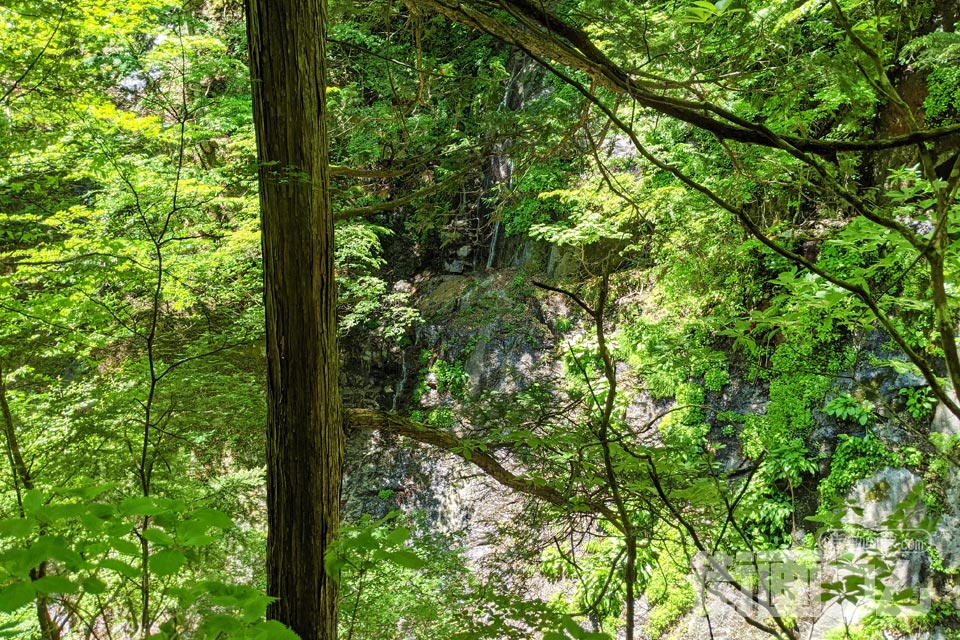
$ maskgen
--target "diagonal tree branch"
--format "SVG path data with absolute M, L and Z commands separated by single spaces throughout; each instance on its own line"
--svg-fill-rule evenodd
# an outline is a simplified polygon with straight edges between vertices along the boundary
M 918 368 L 934 394 L 954 415 L 960 417 L 960 406 L 940 382 L 930 362 L 908 344 L 904 336 L 896 329 L 889 314 L 880 308 L 879 298 L 871 294 L 866 285 L 842 279 L 826 271 L 803 256 L 791 251 L 768 236 L 745 211 L 744 207 L 733 204 L 671 164 L 654 155 L 641 141 L 635 131 L 592 94 L 586 87 L 554 66 L 539 58 L 534 59 L 591 101 L 630 139 L 640 156 L 658 168 L 669 173 L 690 189 L 701 194 L 719 207 L 733 214 L 756 239 L 781 256 L 859 299 L 874 315 L 885 331 L 914 365 Z M 938 315 L 938 325 L 944 337 L 943 346 L 951 351 L 948 357 L 948 369 L 956 382 L 960 382 L 960 354 L 956 353 L 955 338 L 943 283 L 943 253 L 931 252 L 927 243 L 900 223 L 869 213 L 869 206 L 838 187 L 839 194 L 859 213 L 871 220 L 899 233 L 922 253 L 931 267 L 932 284 L 941 295 L 934 300 Z M 780 147 L 794 155 L 801 152 L 783 138 L 774 136 Z M 813 167 L 822 169 L 818 162 Z
M 433 446 L 453 454 L 478 467 L 498 483 L 513 490 L 565 509 L 571 509 L 574 505 L 570 497 L 551 487 L 510 471 L 498 460 L 454 435 L 391 413 L 376 410 L 352 408 L 344 410 L 344 430 L 374 430 L 391 433 Z M 618 529 L 622 526 L 618 515 L 604 503 L 585 499 L 582 504 L 598 515 L 602 516 Z
M 532 0 L 500 0 L 496 2 L 445 0 L 420 0 L 421 4 L 454 21 L 476 28 L 520 49 L 534 57 L 547 58 L 586 74 L 597 84 L 617 93 L 628 95 L 640 105 L 711 132 L 722 139 L 781 149 L 783 141 L 802 152 L 831 157 L 842 151 L 869 151 L 910 146 L 960 133 L 960 125 L 911 132 L 905 135 L 882 139 L 852 141 L 822 140 L 784 135 L 770 136 L 770 132 L 763 125 L 743 120 L 719 106 L 710 102 L 684 100 L 663 95 L 662 90 L 677 84 L 667 78 L 629 73 L 606 56 L 593 42 L 585 31 L 567 22 Z M 506 10 L 523 26 L 515 26 L 493 16 L 493 10 Z
M 335 214 L 335 221 L 341 221 L 388 211 L 408 204 L 420 198 L 425 197 L 459 181 L 472 171 L 481 166 L 482 161 L 475 161 L 460 171 L 430 186 L 402 197 L 377 204 L 368 206 L 343 210 Z

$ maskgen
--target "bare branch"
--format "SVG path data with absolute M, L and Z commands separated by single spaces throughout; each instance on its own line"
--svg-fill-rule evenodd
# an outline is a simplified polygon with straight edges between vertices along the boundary
M 418 199 L 432 194 L 460 180 L 469 173 L 483 164 L 479 161 L 475 161 L 467 166 L 462 170 L 435 184 L 402 197 L 374 205 L 344 210 L 335 215 L 335 222 L 385 212 L 408 204 Z
M 549 285 L 538 281 L 531 281 L 532 285 L 538 288 L 562 294 L 566 296 L 587 312 L 590 317 L 596 319 L 596 312 L 581 298 L 577 295 L 567 290 Z
M 391 413 L 376 410 L 352 408 L 344 410 L 344 430 L 376 430 L 402 436 L 449 452 L 478 467 L 500 484 L 515 491 L 531 496 L 565 509 L 570 509 L 576 505 L 570 498 L 554 488 L 509 471 L 502 463 L 483 451 L 454 435 Z M 618 515 L 604 504 L 585 500 L 579 504 L 602 516 L 619 529 L 620 525 Z

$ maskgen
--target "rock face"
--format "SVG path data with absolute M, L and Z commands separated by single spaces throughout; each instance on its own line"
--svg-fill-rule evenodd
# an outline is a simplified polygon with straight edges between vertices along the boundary
M 943 484 L 944 492 L 945 511 L 942 515 L 939 525 L 931 541 L 937 550 L 945 570 L 960 568 L 960 467 L 955 463 L 946 467 L 946 479 Z M 936 409 L 931 426 L 931 433 L 942 437 L 940 448 L 946 453 L 952 453 L 958 438 L 960 438 L 960 418 L 952 414 L 941 402 Z M 956 394 L 951 391 L 951 395 L 956 401 Z
M 354 356 L 359 365 L 345 367 L 353 377 L 346 398 L 353 404 L 416 413 L 423 420 L 444 412 L 444 427 L 462 435 L 482 434 L 485 425 L 469 419 L 467 407 L 509 398 L 537 383 L 558 384 L 564 378 L 559 349 L 589 332 L 568 301 L 559 295 L 535 295 L 528 278 L 520 272 L 510 270 L 462 275 L 443 274 L 414 278 L 411 286 L 423 319 L 407 349 Z M 503 542 L 497 542 L 501 525 L 523 509 L 515 497 L 451 455 L 368 432 L 350 437 L 344 495 L 349 518 L 366 512 L 378 518 L 393 508 L 423 512 L 428 526 L 445 531 L 467 531 L 468 555 L 478 567 L 494 567 L 504 556 Z M 806 562 L 816 564 L 822 575 L 844 584 L 867 561 L 864 553 L 871 546 L 892 543 L 892 519 L 903 529 L 921 529 L 928 508 L 919 495 L 924 469 L 884 467 L 855 482 L 846 497 L 861 510 L 844 516 L 845 532 L 828 531 Z M 862 394 L 873 404 L 876 421 L 870 430 L 883 441 L 901 447 L 917 440 L 916 426 L 904 429 L 902 388 L 921 388 L 923 380 L 881 364 L 891 358 L 884 334 L 875 332 L 850 339 L 859 354 L 852 369 L 837 377 L 828 399 L 845 392 Z M 934 549 L 944 570 L 960 566 L 960 470 L 953 465 L 943 472 L 940 525 L 917 548 L 885 550 L 891 576 L 885 579 L 888 591 L 929 589 L 932 598 L 952 597 L 950 582 L 932 570 L 925 544 Z M 786 590 L 779 603 L 800 621 L 804 638 L 826 638 L 839 627 L 861 621 L 869 607 L 820 601 L 817 579 Z M 831 459 L 841 434 L 864 435 L 863 427 L 843 423 L 819 410 L 812 411 L 815 424 L 806 443 L 809 451 L 820 456 L 820 475 L 796 493 L 795 540 L 816 534 L 816 526 L 802 519 L 818 511 L 817 481 L 831 472 Z M 767 638 L 716 596 L 703 593 L 703 600 L 669 629 L 670 638 Z M 767 383 L 740 376 L 733 366 L 729 382 L 719 391 L 708 392 L 704 402 L 718 412 L 765 415 L 769 399 Z M 651 438 L 657 439 L 656 419 L 674 404 L 630 388 L 631 374 L 624 366 L 619 373 L 629 401 L 622 411 L 629 425 L 652 425 Z M 748 465 L 736 433 L 712 423 L 708 438 L 717 445 L 717 461 L 723 470 L 734 474 Z M 940 407 L 929 429 L 947 442 L 960 435 L 960 421 Z M 638 605 L 638 630 L 643 628 L 651 608 Z M 796 566 L 798 549 L 780 556 Z M 842 558 L 846 552 L 859 559 L 844 568 Z M 547 590 L 539 583 L 527 595 L 543 595 Z M 899 513 L 912 498 L 913 514 Z M 462 387 L 451 382 L 451 375 L 462 376 Z M 549 261 L 557 269 L 564 261 L 550 257 Z
M 819 640 L 837 637 L 838 630 L 855 626 L 875 609 L 896 605 L 901 618 L 925 615 L 934 601 L 955 598 L 955 590 L 933 579 L 928 548 L 933 547 L 941 557 L 952 556 L 958 522 L 952 514 L 946 515 L 931 533 L 923 521 L 927 509 L 920 498 L 922 479 L 908 469 L 887 467 L 855 483 L 848 496 L 849 505 L 858 505 L 842 518 L 842 526 L 821 531 L 814 550 L 781 550 L 761 554 L 760 568 L 774 585 L 786 575 L 794 575 L 793 582 L 780 582 L 774 598 L 779 611 L 799 621 L 803 639 Z M 770 636 L 746 623 L 727 603 L 738 599 L 727 589 L 725 599 L 698 589 L 703 602 L 677 623 L 670 635 L 672 639 L 696 640 L 706 637 L 756 640 Z M 835 583 L 830 592 L 863 593 L 855 602 L 835 596 L 823 602 L 823 584 Z M 909 635 L 914 640 L 922 640 L 945 637 L 937 629 Z M 745 554 L 739 561 L 746 566 L 756 556 Z M 751 611 L 748 604 L 741 610 Z M 944 561 L 944 569 L 952 569 Z M 697 585 L 695 574 L 690 578 Z
M 451 429 L 461 434 L 481 426 L 469 424 L 461 410 L 462 403 L 479 398 L 482 392 L 495 392 L 509 396 L 538 379 L 553 378 L 558 367 L 553 355 L 554 335 L 546 323 L 545 310 L 530 293 L 529 284 L 502 273 L 498 275 L 439 275 L 419 278 L 413 285 L 423 321 L 413 334 L 413 344 L 401 353 L 355 354 L 356 366 L 343 367 L 352 373 L 344 398 L 351 406 L 369 406 L 409 413 L 414 410 L 423 420 L 439 409 L 450 409 Z M 487 540 L 497 522 L 502 522 L 514 497 L 455 457 L 415 443 L 406 443 L 374 433 L 364 432 L 351 435 L 348 443 L 344 485 L 345 514 L 353 519 L 365 513 L 380 518 L 393 508 L 423 512 L 430 527 L 445 531 L 470 530 L 468 555 L 478 559 L 494 548 Z M 465 379 L 463 389 L 454 390 L 430 368 L 437 362 L 460 362 Z

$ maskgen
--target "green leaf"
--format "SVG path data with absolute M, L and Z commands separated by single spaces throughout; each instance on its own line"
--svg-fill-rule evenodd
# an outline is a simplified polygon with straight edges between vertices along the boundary
M 176 535 L 180 543 L 186 546 L 203 546 L 209 544 L 215 540 L 206 533 L 210 525 L 200 520 L 186 520 L 177 527 Z
M 47 535 L 41 537 L 27 550 L 21 556 L 22 561 L 29 563 L 31 567 L 36 565 L 45 560 L 57 560 L 71 567 L 82 565 L 82 557 L 73 549 L 68 541 L 59 536 Z
M 79 496 L 87 500 L 92 500 L 105 493 L 114 489 L 118 486 L 118 483 L 106 483 L 104 484 L 99 484 L 86 487 L 79 490 Z
M 207 534 L 203 534 L 199 535 L 195 535 L 181 540 L 181 545 L 189 547 L 197 547 L 209 545 L 216 541 L 216 538 Z
M 150 516 L 155 515 L 161 510 L 156 501 L 153 497 L 147 496 L 140 496 L 138 497 L 128 498 L 122 501 L 119 508 L 119 514 L 127 516 Z
M 151 572 L 160 577 L 171 575 L 177 572 L 187 562 L 187 558 L 182 552 L 172 549 L 164 549 L 152 555 L 149 560 L 149 565 Z
M 44 520 L 48 522 L 54 522 L 79 517 L 86 513 L 88 509 L 86 505 L 77 503 L 67 504 L 48 505 L 41 509 L 40 513 Z
M 17 582 L 0 590 L 0 612 L 13 612 L 33 602 L 35 596 L 35 592 L 32 586 L 29 582 Z
M 42 491 L 36 489 L 32 489 L 25 492 L 23 499 L 23 508 L 26 513 L 29 514 L 37 512 L 43 505 L 44 500 Z
M 384 540 L 384 546 L 395 546 L 404 542 L 409 538 L 411 534 L 410 530 L 404 527 L 398 527 L 390 533 Z
M 49 594 L 62 593 L 72 594 L 78 592 L 78 585 L 65 577 L 57 575 L 47 575 L 33 582 L 33 586 L 36 592 Z
M 127 578 L 136 579 L 140 576 L 140 570 L 120 560 L 111 558 L 107 558 L 99 562 L 98 566 L 102 568 L 110 570 L 119 573 Z
M 235 525 L 232 519 L 226 514 L 217 510 L 209 508 L 202 508 L 191 514 L 190 519 L 208 526 L 226 530 L 232 529 Z
M 142 532 L 142 536 L 150 542 L 163 546 L 175 546 L 175 541 L 171 536 L 157 527 L 151 527 Z
M 104 519 L 96 515 L 88 513 L 81 516 L 80 520 L 83 526 L 89 531 L 93 533 L 101 533 L 105 526 Z
M 340 580 L 340 572 L 348 563 L 335 549 L 331 549 L 325 554 L 324 561 L 325 574 L 338 583 Z
M 214 638 L 220 637 L 225 634 L 228 638 L 231 634 L 242 632 L 242 623 L 234 617 L 220 614 L 216 614 L 208 616 L 201 625 L 200 629 L 202 633 Z
M 102 520 L 115 517 L 117 513 L 117 509 L 112 505 L 97 503 L 88 505 L 87 509 L 89 516 L 98 518 Z
M 31 518 L 9 518 L 0 520 L 0 536 L 16 538 L 24 538 L 29 536 L 33 532 L 36 522 Z
M 139 556 L 142 550 L 140 545 L 124 538 L 111 538 L 109 541 L 110 546 L 121 554 L 129 556 Z
M 253 637 L 257 640 L 301 640 L 300 636 L 278 621 L 270 620 L 258 623 L 252 626 L 251 630 L 258 633 Z
M 375 539 L 372 532 L 368 530 L 364 530 L 357 537 L 352 540 L 352 543 L 358 548 L 371 551 L 379 548 L 380 546 L 379 542 Z
M 93 577 L 88 577 L 81 582 L 81 589 L 86 593 L 97 595 L 104 593 L 106 590 L 106 584 L 97 578 Z
M 263 619 L 266 615 L 267 608 L 272 599 L 265 596 L 261 596 L 250 600 L 243 605 L 243 619 L 248 622 L 252 622 Z
M 424 567 L 426 563 L 411 551 L 401 549 L 390 553 L 388 557 L 392 561 L 397 564 L 408 569 L 416 570 Z

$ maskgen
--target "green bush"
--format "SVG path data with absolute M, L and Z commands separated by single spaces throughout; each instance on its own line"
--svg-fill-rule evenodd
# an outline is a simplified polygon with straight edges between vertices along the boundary
M 650 638 L 659 638 L 684 615 L 692 609 L 696 603 L 696 594 L 688 576 L 686 564 L 677 561 L 665 551 L 651 571 L 648 587 L 645 591 L 648 601 L 652 606 L 644 630 Z M 671 545 L 674 551 L 680 552 L 676 545 Z
M 864 426 L 868 425 L 873 419 L 872 404 L 866 401 L 859 400 L 845 393 L 839 395 L 831 400 L 824 408 L 825 413 L 840 420 L 846 421 Z
M 704 388 L 693 383 L 685 382 L 677 385 L 675 394 L 676 406 L 682 407 L 668 414 L 660 423 L 660 428 L 668 443 L 685 448 L 699 448 L 702 444 L 711 427 L 705 422 L 703 410 L 700 405 L 704 404 L 705 396 Z
M 854 484 L 858 480 L 868 477 L 884 467 L 901 465 L 902 461 L 896 453 L 888 449 L 886 445 L 877 438 L 869 434 L 863 437 L 855 437 L 840 433 L 838 445 L 831 460 L 831 470 L 828 476 L 822 480 L 819 486 L 821 497 L 820 511 L 832 508 Z
M 721 391 L 723 387 L 729 383 L 730 377 L 728 370 L 724 368 L 710 368 L 704 375 L 704 386 L 708 391 L 717 392 Z
M 933 395 L 929 387 L 909 387 L 900 389 L 899 395 L 905 399 L 906 404 L 906 408 L 913 418 L 917 420 L 924 420 L 932 415 L 937 403 L 936 399 Z

